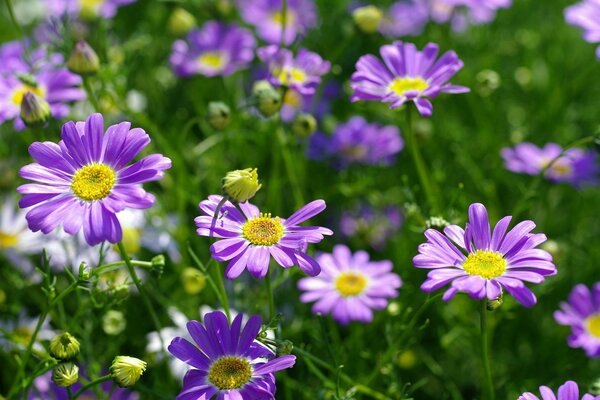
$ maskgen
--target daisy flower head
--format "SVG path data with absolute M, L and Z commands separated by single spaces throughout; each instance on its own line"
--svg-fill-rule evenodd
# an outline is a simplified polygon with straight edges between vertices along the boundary
M 448 225 L 442 232 L 434 229 L 425 230 L 425 235 L 428 240 L 418 248 L 419 254 L 413 258 L 414 267 L 431 269 L 421 289 L 426 292 L 431 292 L 451 283 L 442 298 L 447 301 L 453 298 L 457 292 L 465 292 L 472 298 L 481 300 L 486 298 L 492 300 L 499 298 L 505 290 L 525 307 L 531 307 L 536 304 L 536 298 L 532 291 L 525 286 L 524 282 L 542 283 L 546 276 L 557 274 L 550 253 L 536 247 L 547 240 L 545 235 L 530 233 L 535 227 L 535 223 L 529 220 L 518 223 L 513 229 L 507 232 L 512 216 L 507 216 L 501 219 L 491 232 L 487 211 L 484 205 L 477 203 L 469 205 L 469 221 L 464 229 L 456 225 Z
M 530 392 L 523 393 L 517 400 L 600 400 L 600 396 L 595 396 L 591 394 L 585 394 L 580 399 L 579 394 L 579 386 L 573 381 L 568 381 L 559 387 L 557 395 L 549 387 L 545 386 L 540 386 L 539 389 L 541 397 L 539 397 Z
M 594 284 L 591 289 L 582 284 L 576 285 L 570 294 L 567 302 L 561 303 L 560 309 L 554 313 L 554 317 L 557 322 L 562 325 L 569 325 L 572 329 L 572 333 L 568 340 L 569 346 L 573 348 L 580 348 L 584 349 L 588 357 L 595 358 L 600 357 L 600 282 Z
M 152 154 L 128 166 L 129 162 L 150 143 L 150 138 L 142 128 L 130 129 L 131 123 L 125 122 L 110 126 L 104 133 L 104 122 L 101 114 L 93 114 L 84 122 L 67 122 L 62 129 L 62 139 L 58 144 L 51 142 L 34 142 L 29 148 L 29 153 L 37 162 L 21 167 L 20 177 L 34 182 L 22 185 L 16 190 L 23 195 L 18 204 L 22 208 L 31 207 L 26 216 L 30 230 L 47 234 L 62 224 L 64 231 L 71 235 L 77 234 L 82 228 L 86 242 L 91 246 L 106 240 L 114 244 L 122 240 L 122 230 L 116 214 L 127 208 L 145 209 L 152 206 L 156 198 L 141 187 L 142 183 L 161 179 L 165 170 L 171 168 L 171 160 L 159 154 Z
M 321 269 L 316 260 L 306 254 L 307 244 L 320 242 L 325 236 L 334 233 L 329 229 L 317 226 L 300 226 L 300 224 L 323 211 L 326 206 L 324 200 L 316 200 L 306 205 L 286 219 L 274 217 L 269 213 L 261 213 L 257 207 L 248 202 L 239 203 L 240 211 L 229 201 L 223 203 L 218 215 L 214 215 L 223 198 L 218 195 L 212 195 L 198 204 L 203 215 L 196 217 L 197 233 L 201 236 L 221 238 L 210 247 L 212 257 L 219 262 L 230 261 L 224 273 L 230 279 L 235 279 L 247 268 L 251 275 L 257 278 L 264 278 L 268 271 L 271 257 L 282 267 L 287 268 L 297 265 L 302 271 L 312 276 L 318 275 Z
M 214 396 L 219 399 L 260 400 L 273 400 L 276 389 L 274 372 L 293 367 L 296 356 L 290 355 L 276 357 L 271 350 L 256 341 L 262 322 L 259 316 L 251 316 L 245 326 L 242 322 L 243 314 L 237 314 L 230 326 L 224 313 L 216 311 L 205 315 L 203 324 L 197 321 L 187 322 L 187 328 L 195 344 L 181 337 L 174 338 L 169 347 L 169 352 L 192 367 L 186 374 L 183 380 L 183 388 L 176 400 L 193 399 L 210 399 Z
M 256 28 L 258 36 L 269 44 L 280 44 L 282 39 L 284 45 L 290 45 L 298 36 L 303 34 L 310 28 L 316 25 L 317 17 L 315 6 L 312 0 L 287 0 L 285 15 L 282 13 L 283 9 L 283 0 L 238 0 L 238 5 L 242 19 Z
M 429 99 L 433 99 L 441 93 L 464 93 L 469 92 L 468 88 L 447 83 L 464 65 L 455 52 L 449 51 L 444 54 L 436 61 L 439 49 L 438 44 L 428 43 L 422 51 L 418 51 L 414 44 L 397 41 L 391 44 L 382 46 L 380 51 L 383 61 L 372 55 L 364 55 L 356 62 L 356 70 L 351 77 L 351 86 L 354 91 L 351 98 L 353 102 L 361 100 L 386 102 L 391 103 L 390 108 L 397 108 L 407 102 L 413 101 L 422 117 L 431 117 L 433 108 Z
M 58 17 L 62 17 L 66 16 L 73 17 L 81 17 L 85 19 L 92 19 L 100 17 L 104 19 L 111 19 L 116 15 L 118 8 L 136 1 L 137 0 L 44 0 L 45 5 L 48 15 Z
M 402 284 L 401 278 L 396 274 L 392 272 L 393 266 L 392 262 L 388 260 L 378 261 L 370 261 L 368 253 L 364 251 L 359 251 L 353 254 L 346 245 L 336 245 L 331 254 L 323 253 L 318 255 L 317 262 L 321 265 L 322 271 L 317 277 L 302 278 L 298 283 L 298 288 L 304 292 L 300 298 L 303 303 L 315 302 L 312 308 L 314 314 L 331 314 L 335 320 L 344 325 L 352 321 L 358 321 L 364 323 L 372 322 L 373 317 L 373 310 L 381 310 L 387 306 L 389 298 L 394 298 L 398 296 L 398 290 Z
M 600 43 L 600 1 L 596 0 L 584 0 L 571 6 L 570 6 L 565 9 L 565 18 L 567 23 L 578 27 L 583 30 L 583 36 L 584 40 L 590 43 Z M 596 57 L 600 59 L 600 47 L 598 47 L 596 51 Z
M 195 28 L 188 33 L 186 40 L 177 40 L 173 45 L 173 51 L 170 57 L 170 62 L 176 74 L 183 77 L 199 74 L 210 77 L 230 75 L 239 70 L 246 68 L 253 61 L 256 42 L 251 32 L 234 24 L 226 24 L 216 21 L 209 21 L 200 29 Z
M 275 86 L 280 86 L 292 89 L 302 95 L 311 95 L 315 93 L 316 87 L 320 84 L 322 75 L 326 74 L 330 68 L 330 63 L 322 59 L 320 55 L 305 49 L 301 48 L 295 56 L 289 49 L 280 49 L 278 46 L 272 45 L 257 49 L 257 56 L 268 66 L 269 72 L 268 81 Z
M 501 154 L 505 162 L 505 167 L 512 172 L 522 173 L 530 175 L 537 175 L 546 169 L 545 177 L 552 182 L 559 183 L 566 182 L 578 187 L 588 184 L 597 183 L 600 172 L 600 165 L 597 161 L 595 152 L 574 148 L 564 151 L 560 145 L 551 142 L 541 148 L 531 143 L 521 143 L 511 148 L 502 148 Z

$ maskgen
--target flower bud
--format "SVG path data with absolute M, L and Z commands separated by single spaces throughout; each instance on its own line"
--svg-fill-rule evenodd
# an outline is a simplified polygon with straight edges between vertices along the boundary
M 159 277 L 161 276 L 164 271 L 165 262 L 165 258 L 164 255 L 160 254 L 161 255 L 154 256 L 151 260 L 152 268 L 152 272 Z
M 354 10 L 352 14 L 353 20 L 360 30 L 368 34 L 375 33 L 383 16 L 383 12 L 378 8 L 372 5 L 367 5 L 369 6 L 360 7 Z
M 110 370 L 113 379 L 120 387 L 131 387 L 137 382 L 146 369 L 147 363 L 140 359 L 128 356 L 117 356 L 113 361 Z
M 197 22 L 194 16 L 186 10 L 178 6 L 171 14 L 168 21 L 167 26 L 170 33 L 177 36 L 181 36 L 185 34 L 197 25 Z
M 417 360 L 417 358 L 414 352 L 410 350 L 408 350 L 399 354 L 399 355 L 397 359 L 397 364 L 403 369 L 409 369 L 413 368 L 416 364 Z
M 294 348 L 293 342 L 292 342 L 288 340 L 285 340 L 278 344 L 277 349 L 277 353 L 279 356 L 283 355 L 287 355 L 291 354 Z
M 500 297 L 492 300 L 486 300 L 486 307 L 488 311 L 494 311 L 500 308 L 503 304 L 503 296 L 501 292 Z
M 223 190 L 229 197 L 231 199 L 237 202 L 244 202 L 252 198 L 261 187 L 262 185 L 258 182 L 257 168 L 246 168 L 248 169 L 229 171 L 223 179 Z
M 194 268 L 188 267 L 183 270 L 181 274 L 181 280 L 184 290 L 187 294 L 194 295 L 199 293 L 205 288 L 206 282 L 206 278 L 204 274 L 200 271 Z
M 595 396 L 600 396 L 600 379 L 597 379 L 596 381 L 591 384 L 589 389 L 589 393 Z
M 225 103 L 221 102 L 210 102 L 208 105 L 208 111 L 207 120 L 210 125 L 215 129 L 220 131 L 229 125 L 231 118 L 231 111 L 229 107 Z
M 275 89 L 268 81 L 263 80 L 255 83 L 253 89 L 253 101 L 258 111 L 263 117 L 268 118 L 278 113 L 282 105 L 282 100 L 280 92 Z
M 291 126 L 292 132 L 296 135 L 303 138 L 308 137 L 314 133 L 317 127 L 317 122 L 314 116 L 310 114 L 306 114 L 302 113 L 297 116 L 293 122 Z
M 79 352 L 80 348 L 80 344 L 78 340 L 67 332 L 65 332 L 56 336 L 50 341 L 50 345 L 49 347 L 51 356 L 58 359 L 63 360 L 68 360 L 73 358 L 77 356 Z
M 426 222 L 426 224 L 427 228 L 431 228 L 441 230 L 447 226 L 451 224 L 441 216 L 434 216 L 429 218 Z
M 58 365 L 53 369 L 52 375 L 52 379 L 57 386 L 62 387 L 68 387 L 72 385 L 77 382 L 79 377 L 78 373 L 79 369 L 74 363 L 70 362 L 66 362 Z
M 67 65 L 69 70 L 77 74 L 85 76 L 89 75 L 93 75 L 98 72 L 100 65 L 100 61 L 98 56 L 92 47 L 86 41 L 78 41 L 76 44 L 69 58 Z
M 134 227 L 129 226 L 127 227 L 123 227 L 122 230 L 123 234 L 122 238 L 122 242 L 125 249 L 128 254 L 135 254 L 140 252 L 141 248 L 141 243 L 142 233 L 141 229 Z
M 51 116 L 51 111 L 50 106 L 47 101 L 43 98 L 28 90 L 23 96 L 21 103 L 20 115 L 25 124 L 29 126 L 45 124 Z
M 102 319 L 102 327 L 105 333 L 109 335 L 117 335 L 123 332 L 126 327 L 126 320 L 122 312 L 114 310 L 108 310 Z

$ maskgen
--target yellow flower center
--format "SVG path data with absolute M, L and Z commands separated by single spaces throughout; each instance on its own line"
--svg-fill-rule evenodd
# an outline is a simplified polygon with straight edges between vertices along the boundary
M 259 246 L 271 246 L 278 243 L 282 237 L 284 232 L 284 228 L 283 225 L 278 217 L 271 218 L 271 214 L 263 214 L 261 213 L 259 217 L 246 221 L 242 227 L 242 236 L 254 245 Z
M 223 68 L 225 64 L 225 59 L 222 53 L 217 51 L 208 51 L 198 56 L 198 63 L 204 66 L 217 70 L 219 70 Z
M 589 333 L 591 335 L 597 338 L 600 338 L 600 314 L 596 314 L 591 316 L 586 320 L 586 326 Z
M 550 169 L 554 174 L 562 177 L 566 177 L 572 174 L 572 170 L 571 166 L 567 164 L 561 163 L 557 161 L 557 162 L 554 163 Z
M 297 83 L 302 84 L 307 80 L 307 74 L 302 70 L 298 68 L 294 67 L 285 67 L 283 68 L 278 68 L 273 71 L 273 74 L 279 81 L 283 86 L 288 86 L 293 83 Z
M 45 90 L 39 86 L 31 86 L 24 83 L 22 86 L 13 91 L 11 99 L 15 105 L 20 106 L 23 100 L 24 95 L 28 92 L 31 92 L 36 95 L 42 98 L 45 98 Z
M 393 92 L 402 97 L 406 92 L 412 91 L 416 91 L 421 92 L 428 88 L 428 83 L 423 79 L 419 77 L 404 77 L 402 78 L 398 77 L 393 80 L 388 87 L 388 91 Z
M 354 161 L 359 161 L 364 159 L 367 155 L 367 149 L 363 146 L 358 145 L 356 146 L 349 146 L 342 149 L 342 152 L 347 159 Z
M 285 104 L 294 108 L 300 108 L 302 104 L 303 99 L 301 94 L 294 90 L 287 90 L 284 95 L 283 102 Z
M 286 27 L 288 27 L 295 23 L 295 17 L 294 13 L 289 10 L 286 11 L 285 19 L 285 23 Z M 271 20 L 279 25 L 283 25 L 284 21 L 283 20 L 283 14 L 279 11 L 278 11 L 271 14 Z
M 474 253 L 469 254 L 463 265 L 464 270 L 470 275 L 476 275 L 486 279 L 491 279 L 503 275 L 506 269 L 506 261 L 501 254 L 493 251 L 485 250 L 478 250 Z
M 251 380 L 253 371 L 251 365 L 246 359 L 230 356 L 226 356 L 220 358 L 213 363 L 210 368 L 208 374 L 208 380 L 220 390 L 227 390 L 238 389 Z
M 109 195 L 116 181 L 116 176 L 114 171 L 107 165 L 94 163 L 92 164 L 86 165 L 76 171 L 71 183 L 71 187 L 75 195 L 79 198 L 86 201 L 91 201 L 103 199 Z
M 15 235 L 7 233 L 0 231 L 0 249 L 5 249 L 13 247 L 18 243 L 18 237 Z
M 343 297 L 354 296 L 358 295 L 363 292 L 367 285 L 367 280 L 364 275 L 353 272 L 342 272 L 337 278 L 335 282 L 336 289 Z

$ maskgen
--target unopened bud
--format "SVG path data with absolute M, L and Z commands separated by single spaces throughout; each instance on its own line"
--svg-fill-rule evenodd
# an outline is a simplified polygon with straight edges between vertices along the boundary
M 147 363 L 140 359 L 128 356 L 117 356 L 113 361 L 110 370 L 113 379 L 120 387 L 131 387 L 137 382 L 146 369 Z
M 282 100 L 280 92 L 273 87 L 269 82 L 263 80 L 255 83 L 253 89 L 253 102 L 260 114 L 264 117 L 268 118 L 278 113 L 282 105 Z
M 105 333 L 109 335 L 117 335 L 121 333 L 125 330 L 126 326 L 126 320 L 123 313 L 119 311 L 113 310 L 108 310 L 102 319 L 102 327 Z
M 165 263 L 165 259 L 164 255 L 160 254 L 161 255 L 154 256 L 151 260 L 152 268 L 152 272 L 159 277 L 161 276 L 164 271 Z
M 280 355 L 287 355 L 291 354 L 294 348 L 293 342 L 289 341 L 290 340 L 285 340 L 278 344 L 277 349 L 277 354 Z
M 302 113 L 297 116 L 291 126 L 291 129 L 294 134 L 300 137 L 307 137 L 313 134 L 317 127 L 317 122 L 314 116 L 310 114 L 306 114 Z
M 79 354 L 80 348 L 80 344 L 78 340 L 67 332 L 61 334 L 56 336 L 50 341 L 50 345 L 49 347 L 51 356 L 61 360 L 67 360 L 71 359 L 75 357 Z
M 206 284 L 206 278 L 204 274 L 200 271 L 194 268 L 188 267 L 183 270 L 181 274 L 181 280 L 184 290 L 187 294 L 194 295 L 199 293 L 205 288 Z
M 20 116 L 27 126 L 41 125 L 48 121 L 51 116 L 51 111 L 50 106 L 47 101 L 43 98 L 28 90 L 23 96 L 21 104 Z
M 486 307 L 488 311 L 493 311 L 498 309 L 502 306 L 503 302 L 503 297 L 502 292 L 501 294 L 498 298 L 491 300 L 486 300 Z
M 74 363 L 70 362 L 66 362 L 58 365 L 53 369 L 52 375 L 52 379 L 57 386 L 62 387 L 68 387 L 72 385 L 77 382 L 79 377 L 78 373 L 79 369 Z
M 170 33 L 177 36 L 181 36 L 185 34 L 197 25 L 195 17 L 189 12 L 181 7 L 177 7 L 171 14 L 168 21 L 167 26 Z
M 369 6 L 360 7 L 354 10 L 352 14 L 353 19 L 355 23 L 359 29 L 366 33 L 375 33 L 383 16 L 383 12 L 378 8 L 372 5 L 367 5 Z
M 245 202 L 254 196 L 261 187 L 262 185 L 258 182 L 257 168 L 247 168 L 242 170 L 235 170 L 227 173 L 223 180 L 223 190 L 229 198 L 237 202 Z
M 214 129 L 218 130 L 222 130 L 230 124 L 231 118 L 231 111 L 229 107 L 225 103 L 221 102 L 210 102 L 208 105 L 208 110 L 207 121 Z
M 438 216 L 434 216 L 429 218 L 426 222 L 427 229 L 428 228 L 432 228 L 440 230 L 444 228 L 449 225 L 450 225 L 450 222 L 449 222 L 442 217 Z
M 100 61 L 98 56 L 92 47 L 86 41 L 78 41 L 76 44 L 68 60 L 67 66 L 70 71 L 83 76 L 93 75 L 97 73 L 100 67 Z

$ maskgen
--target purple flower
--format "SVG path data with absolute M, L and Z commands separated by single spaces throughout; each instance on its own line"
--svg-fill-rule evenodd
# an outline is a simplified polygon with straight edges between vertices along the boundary
M 270 44 L 281 44 L 282 36 L 283 17 L 282 12 L 282 0 L 238 0 L 238 5 L 242 19 L 246 22 L 254 26 L 257 30 L 258 36 Z M 298 35 L 302 35 L 310 28 L 316 25 L 317 16 L 314 4 L 312 0 L 288 0 L 285 22 L 285 33 L 283 40 L 283 45 L 289 45 L 295 40 Z
M 475 24 L 482 24 L 491 22 L 496 17 L 496 11 L 501 8 L 507 8 L 511 6 L 513 0 L 422 0 L 428 3 L 431 19 L 437 23 L 445 23 L 450 22 L 454 31 L 460 32 L 465 30 L 470 23 Z
M 222 75 L 229 75 L 248 66 L 253 61 L 256 42 L 251 32 L 234 24 L 226 25 L 216 21 L 209 21 L 200 29 L 193 29 L 188 35 L 186 40 L 177 40 L 173 45 L 173 52 L 170 57 L 171 64 L 176 73 L 181 76 L 188 76 L 199 74 L 211 77 Z
M 573 5 L 565 9 L 565 18 L 567 23 L 580 27 L 583 31 L 584 40 L 590 43 L 600 43 L 600 1 L 596 0 L 584 0 L 579 3 Z M 600 47 L 598 47 L 596 51 L 596 55 L 600 60 Z
M 556 397 L 554 393 L 548 386 L 540 386 L 539 390 L 541 394 L 541 400 L 580 400 L 578 385 L 572 381 L 567 381 L 561 387 L 560 385 L 557 395 Z M 525 392 L 517 400 L 540 400 L 539 397 L 529 392 Z M 581 400 L 600 400 L 600 396 L 594 396 L 590 394 L 584 394 Z
M 536 227 L 533 221 L 523 221 L 506 233 L 512 217 L 508 215 L 499 221 L 491 233 L 487 210 L 482 204 L 474 203 L 469 206 L 469 220 L 464 230 L 456 225 L 448 225 L 442 233 L 434 229 L 428 229 L 425 233 L 428 241 L 418 247 L 419 254 L 413 258 L 414 267 L 431 269 L 421 289 L 429 293 L 451 283 L 450 288 L 443 294 L 443 300 L 448 301 L 458 292 L 465 292 L 475 299 L 496 299 L 500 297 L 504 289 L 525 307 L 532 307 L 537 301 L 532 291 L 525 286 L 524 282 L 542 283 L 546 276 L 557 274 L 550 253 L 535 247 L 546 241 L 546 235 L 529 233 Z
M 301 48 L 295 58 L 291 51 L 286 49 L 280 49 L 274 45 L 259 48 L 257 51 L 258 56 L 262 61 L 268 65 L 269 73 L 268 81 L 275 86 L 282 86 L 290 88 L 303 95 L 311 95 L 315 93 L 315 88 L 321 83 L 321 76 L 327 73 L 330 68 L 330 63 L 324 60 L 317 54 Z
M 159 154 L 149 155 L 131 165 L 126 166 L 136 155 L 150 143 L 150 139 L 143 129 L 138 128 L 130 129 L 130 122 L 109 126 L 104 135 L 104 118 L 99 114 L 91 114 L 85 123 L 68 121 L 62 128 L 62 139 L 58 144 L 51 142 L 34 142 L 29 148 L 29 153 L 37 162 L 21 167 L 20 177 L 36 182 L 22 185 L 16 190 L 23 195 L 19 203 L 20 208 L 32 207 L 26 216 L 30 230 L 47 234 L 62 224 L 64 231 L 71 235 L 77 234 L 82 227 L 88 245 L 94 245 L 106 240 L 114 244 L 122 240 L 122 230 L 116 214 L 127 208 L 143 209 L 151 207 L 155 199 L 141 187 L 142 183 L 162 178 L 164 171 L 171 167 L 171 160 Z
M 332 235 L 332 231 L 326 228 L 315 226 L 298 226 L 303 222 L 322 212 L 326 206 L 324 200 L 316 200 L 306 205 L 286 219 L 273 217 L 269 214 L 260 213 L 258 208 L 248 202 L 238 203 L 244 215 L 230 202 L 226 201 L 216 217 L 214 212 L 222 198 L 216 194 L 199 203 L 200 210 L 205 214 L 196 218 L 197 232 L 200 236 L 223 238 L 209 247 L 213 258 L 219 262 L 230 261 L 224 274 L 230 279 L 237 278 L 246 267 L 255 278 L 264 278 L 268 271 L 271 256 L 282 267 L 287 268 L 297 265 L 306 273 L 312 276 L 318 275 L 321 267 L 315 260 L 306 254 L 307 243 L 317 243 L 323 240 L 323 235 Z
M 271 350 L 257 342 L 256 338 L 261 328 L 261 318 L 256 315 L 250 317 L 247 323 L 242 328 L 242 314 L 237 315 L 230 326 L 224 313 L 219 311 L 204 315 L 204 325 L 197 321 L 188 321 L 187 328 L 195 344 L 181 337 L 174 338 L 168 348 L 169 352 L 192 367 L 185 375 L 182 390 L 176 399 L 211 399 L 216 394 L 218 399 L 259 400 L 273 400 L 276 389 L 274 372 L 293 367 L 296 357 L 292 355 L 276 357 Z
M 391 5 L 386 14 L 383 18 L 379 26 L 379 30 L 384 36 L 391 37 L 396 37 L 409 35 L 413 36 L 417 36 L 421 35 L 425 26 L 429 20 L 429 10 L 426 3 L 422 0 L 405 0 L 398 1 Z
M 399 209 L 393 206 L 389 206 L 382 209 L 375 208 L 368 204 L 363 204 L 360 208 L 353 210 L 343 212 L 340 219 L 340 230 L 341 234 L 347 237 L 359 237 L 368 242 L 370 246 L 377 250 L 382 250 L 387 242 L 398 230 L 401 226 L 403 221 L 403 216 Z
M 42 47 L 33 49 L 29 47 L 29 53 L 27 61 L 24 56 L 25 52 L 22 41 L 11 41 L 3 44 L 0 48 L 0 76 L 10 76 L 19 73 L 28 73 L 43 67 L 48 68 L 49 65 L 56 66 L 62 65 L 64 61 L 63 55 L 57 53 L 47 53 L 46 49 Z
M 396 154 L 400 152 L 404 146 L 399 129 L 393 125 L 383 126 L 368 123 L 364 118 L 355 115 L 347 123 L 338 125 L 333 135 L 329 136 L 318 134 L 312 136 L 308 150 L 309 157 L 318 159 L 328 157 L 332 157 L 340 168 L 353 163 L 379 165 L 388 165 L 394 162 Z
M 572 184 L 577 187 L 587 184 L 593 184 L 597 182 L 600 171 L 600 166 L 596 160 L 596 154 L 592 151 L 586 151 L 577 148 L 567 149 L 561 157 L 563 150 L 560 145 L 553 143 L 548 143 L 542 149 L 531 143 L 521 143 L 512 148 L 502 148 L 501 154 L 504 159 L 506 168 L 511 171 L 531 175 L 538 175 L 556 158 L 557 158 L 550 168 L 546 170 L 545 175 L 547 179 L 553 182 L 567 182 Z
M 88 18 L 101 17 L 106 19 L 110 19 L 114 17 L 119 7 L 135 2 L 137 0 L 52 0 L 44 0 L 48 16 L 64 17 L 65 15 L 73 17 L 82 16 L 80 17 Z
M 572 334 L 568 339 L 569 346 L 573 348 L 583 348 L 586 352 L 587 356 L 594 358 L 600 357 L 600 281 L 593 286 L 591 290 L 583 284 L 576 285 L 569 296 L 569 301 L 561 303 L 561 309 L 554 313 L 554 317 L 557 322 L 562 325 L 570 325 L 572 329 Z
M 414 44 L 397 41 L 392 44 L 382 46 L 380 52 L 384 62 L 372 55 L 366 55 L 361 57 L 356 64 L 357 71 L 352 75 L 351 87 L 354 91 L 350 101 L 357 101 L 362 100 L 387 102 L 392 103 L 390 108 L 396 108 L 408 101 L 413 101 L 421 115 L 428 117 L 432 115 L 432 103 L 426 98 L 435 98 L 441 93 L 464 93 L 470 90 L 465 87 L 445 83 L 463 67 L 463 63 L 453 51 L 446 52 L 437 62 L 438 44 L 428 43 L 422 51 L 418 51 Z
M 33 389 L 28 396 L 28 400 L 69 400 L 69 396 L 66 388 L 57 386 L 52 380 L 52 372 L 49 372 L 36 378 L 33 382 Z M 119 388 L 116 384 L 111 381 L 100 383 L 99 388 L 105 396 L 109 396 L 111 400 L 135 400 L 139 399 L 139 394 L 123 388 Z M 87 390 L 81 394 L 81 398 L 92 400 L 98 398 L 93 391 Z M 83 386 L 78 382 L 71 386 L 71 390 L 74 394 Z M 79 365 L 79 376 L 86 376 L 85 369 Z
M 344 325 L 352 321 L 367 323 L 373 320 L 373 310 L 381 310 L 387 306 L 389 298 L 394 298 L 398 296 L 398 290 L 402 284 L 400 277 L 392 272 L 393 266 L 392 262 L 388 260 L 380 261 L 369 261 L 369 254 L 364 251 L 359 251 L 353 254 L 346 245 L 336 245 L 331 254 L 325 253 L 317 255 L 317 260 L 323 269 L 320 276 L 300 279 L 297 287 L 305 292 L 299 297 L 303 303 L 315 302 L 312 308 L 314 314 L 331 314 L 335 320 Z

